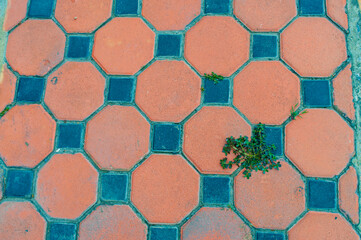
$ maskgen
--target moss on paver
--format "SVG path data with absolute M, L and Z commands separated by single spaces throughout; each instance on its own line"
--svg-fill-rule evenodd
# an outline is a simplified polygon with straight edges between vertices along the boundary
M 349 33 L 347 36 L 347 41 L 348 53 L 351 57 L 352 69 L 353 91 L 354 102 L 356 114 L 356 127 L 355 131 L 356 143 L 356 154 L 352 161 L 355 167 L 358 168 L 358 173 L 359 182 L 361 182 L 361 174 L 360 176 L 361 168 L 361 13 L 358 1 L 361 2 L 360 0 L 347 0 L 347 7 L 349 26 Z M 361 224 L 360 222 L 357 229 L 361 230 Z M 361 192 L 361 186 L 359 183 L 359 192 Z

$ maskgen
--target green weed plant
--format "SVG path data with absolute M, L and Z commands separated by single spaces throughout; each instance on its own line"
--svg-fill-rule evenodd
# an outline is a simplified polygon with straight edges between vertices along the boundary
M 266 136 L 264 130 L 264 124 L 258 123 L 260 124 L 256 125 L 252 132 L 252 136 L 249 140 L 247 136 L 241 136 L 237 139 L 232 136 L 226 139 L 226 143 L 223 148 L 223 152 L 226 157 L 220 160 L 220 164 L 223 169 L 231 168 L 235 165 L 243 170 L 243 176 L 249 179 L 251 176 L 253 171 L 261 171 L 265 173 L 272 169 L 276 169 L 278 170 L 281 166 L 281 162 L 277 161 L 275 156 L 272 152 L 276 149 L 275 145 L 268 145 L 265 141 Z M 231 153 L 232 151 L 235 156 L 233 160 L 228 160 L 227 156 Z

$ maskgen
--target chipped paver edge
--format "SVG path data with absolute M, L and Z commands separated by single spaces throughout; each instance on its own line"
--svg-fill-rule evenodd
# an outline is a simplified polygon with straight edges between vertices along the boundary
M 360 186 L 361 178 L 361 117 L 361 36 L 360 32 L 361 24 L 361 10 L 359 4 L 361 4 L 361 0 L 347 0 L 347 4 L 346 6 L 348 15 L 349 29 L 349 34 L 347 34 L 347 46 L 348 52 L 351 58 L 352 79 L 354 103 L 356 119 L 355 135 L 356 141 L 356 152 L 355 156 L 352 160 L 355 167 L 358 171 L 358 184 L 359 194 L 361 191 L 361 184 Z M 361 232 L 361 223 L 359 223 L 357 227 Z M 359 215 L 361 215 L 361 212 L 359 208 Z

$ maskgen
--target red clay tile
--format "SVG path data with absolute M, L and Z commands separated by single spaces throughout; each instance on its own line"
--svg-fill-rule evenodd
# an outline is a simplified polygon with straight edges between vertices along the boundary
M 46 222 L 40 214 L 36 210 L 34 206 L 29 201 L 17 202 L 5 201 L 0 204 L 0 233 L 1 239 L 8 240 L 13 239 L 20 240 L 38 240 L 45 239 L 46 229 Z
M 356 233 L 345 219 L 340 215 L 335 213 L 317 212 L 313 212 L 311 211 L 306 214 L 298 223 L 289 230 L 288 235 L 288 240 L 318 240 L 322 239 L 329 240 L 358 240 L 359 238 Z
M 339 109 L 345 113 L 346 113 L 349 118 L 354 120 L 355 118 L 355 111 L 353 102 L 352 87 L 352 81 L 351 76 L 352 74 L 350 65 L 348 65 L 338 75 L 333 81 L 333 86 L 334 90 L 333 93 L 334 101 L 334 105 Z
M 103 104 L 104 98 L 105 79 L 91 63 L 87 62 L 67 62 L 49 76 L 47 80 L 47 85 L 44 100 L 46 104 L 58 119 L 67 120 L 82 120 L 87 117 Z
M 88 123 L 86 130 L 85 143 L 85 149 L 98 164 L 104 169 L 117 169 L 130 170 L 147 152 L 148 154 L 149 147 L 150 125 L 138 111 L 133 107 L 112 105 L 114 106 L 107 106 L 92 119 Z
M 21 106 L 17 105 L 10 109 L 0 120 L 0 155 L 7 166 L 13 166 L 34 167 L 46 157 L 53 149 L 56 125 L 54 121 L 44 109 L 39 105 L 23 105 Z
M 186 123 L 184 127 L 184 152 L 186 155 L 202 173 L 217 174 L 230 174 L 237 168 L 227 169 L 223 169 L 220 165 L 220 159 L 224 158 L 224 153 L 222 151 L 226 138 L 231 136 L 238 137 L 241 135 L 250 136 L 251 134 L 251 127 L 235 110 L 230 107 L 225 107 L 207 106 L 209 107 L 204 107 L 189 120 Z
M 300 17 L 286 28 L 281 35 L 281 56 L 296 72 L 305 77 L 329 77 L 341 63 L 347 59 L 345 36 L 344 34 L 325 18 L 315 17 Z
M 277 61 L 259 61 L 255 62 L 252 62 L 241 71 L 234 79 L 234 105 L 254 124 L 261 122 L 265 124 L 276 125 L 281 124 L 289 117 L 291 107 L 300 102 L 300 84 L 297 76 L 292 73 L 281 63 Z
M 4 64 L 0 70 L 0 112 L 9 104 L 11 104 L 14 98 L 16 83 L 17 78 L 16 77 L 8 68 L 5 64 Z
M 355 168 L 351 167 L 350 168 L 345 174 L 340 177 L 339 182 L 339 205 L 341 209 L 342 210 L 351 218 L 354 224 L 358 224 L 359 222 L 359 198 L 357 193 L 357 189 L 358 181 L 357 174 Z
M 221 75 L 229 76 L 233 73 L 244 63 L 248 60 L 249 54 L 250 34 L 239 24 L 231 17 L 223 16 L 205 16 L 198 23 L 189 30 L 187 32 L 185 36 L 185 48 L 184 53 L 185 57 L 199 72 L 202 76 L 205 73 L 214 72 Z
M 340 173 L 345 167 L 354 153 L 354 136 L 353 131 L 341 117 L 337 113 L 332 110 L 326 109 L 307 109 L 308 113 L 303 115 L 303 118 L 292 121 L 286 126 L 285 145 L 285 153 L 296 166 L 307 176 L 320 177 L 332 177 Z
M 181 1 L 177 0 L 143 0 L 142 7 L 142 14 L 158 31 L 175 30 L 183 30 L 187 24 L 188 24 L 196 17 L 200 14 L 201 4 L 201 0 L 185 0 Z
M 112 0 L 89 0 L 85 1 L 67 0 L 57 0 L 55 12 L 55 17 L 59 22 L 63 26 L 67 32 L 71 33 L 76 32 L 91 32 L 104 22 L 110 17 L 112 8 Z
M 261 0 L 253 1 L 255 0 L 234 0 L 234 14 L 248 27 L 253 31 L 278 31 L 289 22 L 292 18 L 296 16 L 297 12 L 296 5 L 296 1 L 292 0 L 281 0 L 277 1 Z
M 137 80 L 137 86 L 135 100 L 138 105 L 149 117 L 153 121 L 159 121 L 180 122 L 196 108 L 200 104 L 201 92 L 201 80 L 196 73 L 191 70 L 183 61 L 156 61 L 143 72 L 139 76 Z
M 8 0 L 7 4 L 7 8 L 4 22 L 3 29 L 6 31 L 8 31 L 17 25 L 21 20 L 25 18 L 27 11 L 28 0 Z
M 328 16 L 337 23 L 341 25 L 344 29 L 348 29 L 348 23 L 346 11 L 346 0 L 326 0 L 326 4 L 327 12 Z
M 55 218 L 65 218 L 74 219 L 78 217 L 90 206 L 95 203 L 97 196 L 98 173 L 95 169 L 82 154 L 79 153 L 75 154 L 55 154 L 46 165 L 40 169 L 38 175 L 36 193 L 36 197 L 35 198 L 43 208 L 46 213 Z
M 257 228 L 280 229 L 284 229 L 300 214 L 305 210 L 305 185 L 300 176 L 289 164 L 284 161 L 281 161 L 281 167 L 277 170 L 271 170 L 267 173 L 257 172 L 253 173 L 250 179 L 245 178 L 241 172 L 235 179 L 235 204 L 238 210 Z
M 140 68 L 148 63 L 153 57 L 155 35 L 140 18 L 131 18 L 124 17 L 120 18 L 115 18 L 97 31 L 95 35 L 93 51 L 92 55 L 99 65 L 109 74 L 132 75 L 136 73 Z
M 245 240 L 249 240 L 253 239 L 251 233 L 250 229 L 231 209 L 218 208 L 202 207 L 182 228 L 182 232 L 181 232 L 183 240 L 209 240 L 213 239 L 236 240 L 242 239 Z
M 131 200 L 137 208 L 150 223 L 178 223 L 196 207 L 199 201 L 199 193 L 200 177 L 194 169 L 179 155 L 151 155 L 148 159 L 133 172 L 132 181 Z
M 142 222 L 128 205 L 101 205 L 81 222 L 79 228 L 79 240 L 86 240 L 90 239 L 94 240 L 113 239 L 140 240 L 147 238 L 147 225 Z
M 43 76 L 52 68 L 62 61 L 64 56 L 65 41 L 66 39 L 64 34 L 56 25 L 52 20 L 40 20 L 32 19 L 26 21 L 9 34 L 7 45 L 6 58 L 13 69 L 23 75 L 36 75 Z

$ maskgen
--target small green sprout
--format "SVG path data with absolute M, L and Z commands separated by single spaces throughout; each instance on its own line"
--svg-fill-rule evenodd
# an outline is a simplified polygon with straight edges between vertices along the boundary
M 281 165 L 279 161 L 277 161 L 275 156 L 272 151 L 276 150 L 275 145 L 270 145 L 266 144 L 265 139 L 264 124 L 259 123 L 253 130 L 251 139 L 249 140 L 247 136 L 240 136 L 237 140 L 232 136 L 226 139 L 226 143 L 223 149 L 223 153 L 225 153 L 226 157 L 220 160 L 220 164 L 223 169 L 232 168 L 233 165 L 237 165 L 239 167 L 243 170 L 243 174 L 248 180 L 251 176 L 251 172 L 260 170 L 264 173 L 274 168 L 278 170 Z M 232 151 L 235 155 L 233 161 L 231 160 L 228 161 L 227 157 Z
M 204 76 L 207 80 L 210 80 L 214 82 L 214 84 L 220 83 L 218 82 L 224 79 L 224 77 L 220 75 L 217 75 L 217 74 L 213 72 L 210 74 L 205 73 Z
M 0 111 L 0 118 L 4 116 L 10 109 L 11 108 L 8 104 L 8 107 L 7 105 L 1 113 Z
M 205 90 L 205 88 L 203 87 L 201 87 L 201 92 L 204 92 Z
M 290 116 L 292 120 L 296 119 L 296 117 L 298 117 L 302 118 L 302 116 L 300 116 L 309 112 L 306 110 L 301 111 L 301 112 L 297 109 L 298 105 L 298 103 L 297 103 L 291 108 L 290 113 L 291 115 Z

